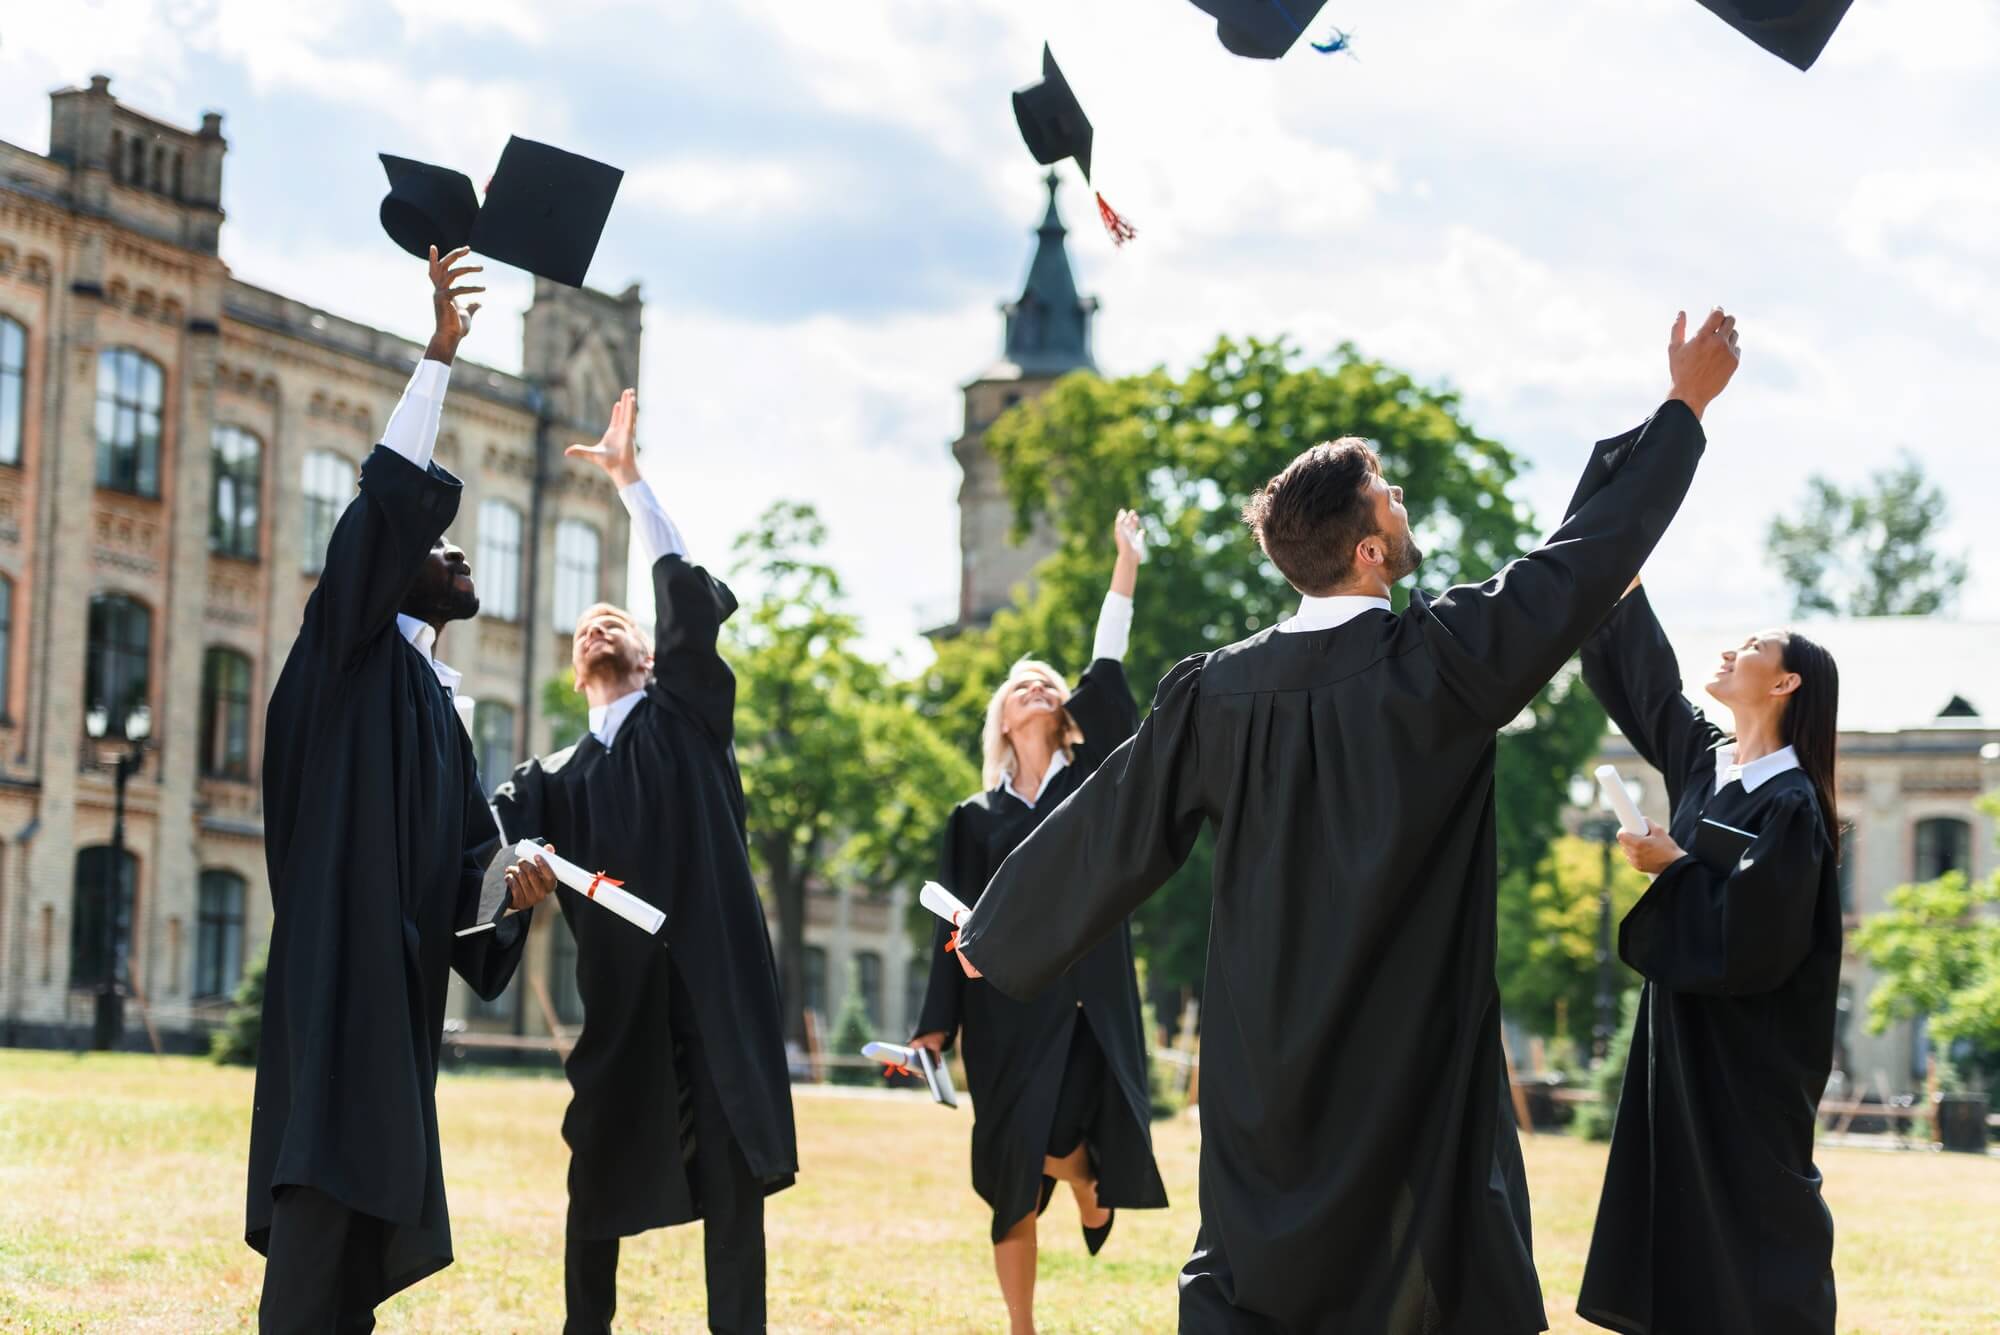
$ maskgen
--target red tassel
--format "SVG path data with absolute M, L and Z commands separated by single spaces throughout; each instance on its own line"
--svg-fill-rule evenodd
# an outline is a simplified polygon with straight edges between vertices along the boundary
M 1105 199 L 1100 192 L 1096 200 L 1102 221 L 1115 245 L 1121 247 L 1136 236 L 1136 230 L 1131 223 L 1119 214 Z

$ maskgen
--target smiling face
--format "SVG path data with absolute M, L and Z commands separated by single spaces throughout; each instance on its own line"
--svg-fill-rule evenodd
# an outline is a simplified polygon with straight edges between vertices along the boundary
M 468 560 L 463 550 L 445 538 L 440 538 L 432 547 L 417 577 L 405 597 L 401 612 L 435 627 L 475 616 L 479 609 L 479 601 Z
M 598 604 L 587 609 L 577 623 L 573 638 L 572 667 L 579 690 L 589 680 L 622 681 L 650 670 L 653 659 L 653 647 L 626 610 L 607 604 Z
M 1010 739 L 1027 727 L 1058 727 L 1067 694 L 1061 683 L 1038 667 L 1025 666 L 1014 675 L 1004 689 L 1000 717 L 1001 734 Z
M 1707 693 L 1719 702 L 1734 709 L 1751 709 L 1783 703 L 1800 685 L 1799 674 L 1785 669 L 1786 634 L 1775 631 L 1764 631 L 1747 637 L 1740 645 L 1722 652 L 1720 663 L 1706 685 Z

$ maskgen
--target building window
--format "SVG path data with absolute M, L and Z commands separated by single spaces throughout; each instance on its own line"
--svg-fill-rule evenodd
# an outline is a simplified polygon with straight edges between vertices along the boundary
M 1914 879 L 1919 882 L 1934 880 L 1952 871 L 1970 872 L 1971 827 L 1965 820 L 1948 817 L 1921 819 L 1916 826 Z
M 1850 824 L 1841 830 L 1838 846 L 1837 884 L 1840 908 L 1843 916 L 1855 914 L 1855 828 Z
M 248 657 L 225 648 L 211 648 L 205 653 L 202 689 L 202 738 L 200 755 L 203 774 L 238 780 L 249 778 L 251 691 L 251 666 Z
M 149 703 L 150 610 L 143 604 L 120 594 L 94 594 L 89 605 L 85 709 L 103 708 L 108 714 L 107 737 L 124 740 L 126 721 L 133 711 Z
M 598 600 L 599 578 L 600 536 L 595 528 L 579 520 L 565 519 L 556 527 L 553 624 L 562 633 L 571 633 L 585 609 Z
M 11 664 L 13 609 L 13 582 L 7 577 L 0 574 L 0 720 L 11 718 Z
M 814 1014 L 817 1023 L 823 1031 L 827 1018 L 827 956 L 823 947 L 805 946 L 802 955 L 802 969 L 803 1009 Z
M 212 870 L 200 874 L 194 996 L 201 999 L 233 996 L 241 977 L 243 958 L 243 937 L 246 888 L 243 878 L 230 871 Z
M 515 762 L 515 712 L 508 705 L 492 701 L 477 701 L 474 707 L 473 735 L 477 766 L 489 793 L 508 779 Z
M 152 498 L 159 495 L 159 461 L 165 380 L 160 365 L 131 348 L 112 348 L 99 355 L 96 404 L 97 486 Z
M 879 1030 L 883 1023 L 882 1005 L 883 975 L 883 962 L 879 952 L 861 951 L 855 954 L 855 973 L 864 1009 L 871 1025 Z
M 108 884 L 114 864 L 110 847 L 98 846 L 78 850 L 73 891 L 70 987 L 85 988 L 101 986 L 107 976 L 106 913 L 114 887 Z M 115 898 L 117 919 L 116 967 L 111 976 L 122 982 L 127 976 L 133 899 L 136 880 L 136 858 L 128 851 L 121 851 L 116 864 Z
M 566 916 L 558 913 L 551 931 L 549 958 L 549 981 L 553 996 L 553 1006 L 559 1023 L 572 1026 L 585 1023 L 585 1011 L 577 981 L 577 949 L 574 936 Z
M 26 334 L 23 325 L 0 316 L 0 464 L 17 465 L 21 462 L 25 420 Z
M 474 568 L 480 594 L 482 614 L 512 621 L 519 619 L 522 552 L 522 514 L 516 507 L 503 501 L 486 500 L 479 509 L 477 561 Z
M 261 443 L 256 436 L 233 426 L 216 426 L 212 435 L 212 468 L 210 550 L 216 554 L 251 561 L 259 556 L 259 503 L 261 492 Z
M 353 464 L 339 455 L 323 451 L 313 451 L 304 458 L 301 476 L 303 510 L 302 521 L 302 546 L 303 568 L 308 574 L 318 574 L 322 567 L 326 550 L 338 517 L 356 492 L 356 476 Z

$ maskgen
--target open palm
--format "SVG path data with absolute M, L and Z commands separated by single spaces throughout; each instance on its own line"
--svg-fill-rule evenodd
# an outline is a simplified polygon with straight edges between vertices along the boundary
M 621 487 L 639 479 L 634 440 L 636 417 L 636 392 L 628 387 L 620 396 L 612 408 L 609 424 L 596 445 L 572 444 L 565 450 L 566 457 L 586 459 L 601 468 Z

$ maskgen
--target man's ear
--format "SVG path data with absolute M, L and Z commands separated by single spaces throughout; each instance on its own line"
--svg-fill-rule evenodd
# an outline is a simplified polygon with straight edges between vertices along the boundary
M 1372 535 L 1358 542 L 1355 551 L 1355 559 L 1358 564 L 1365 567 L 1381 566 L 1386 563 L 1387 553 L 1386 546 L 1379 536 Z

